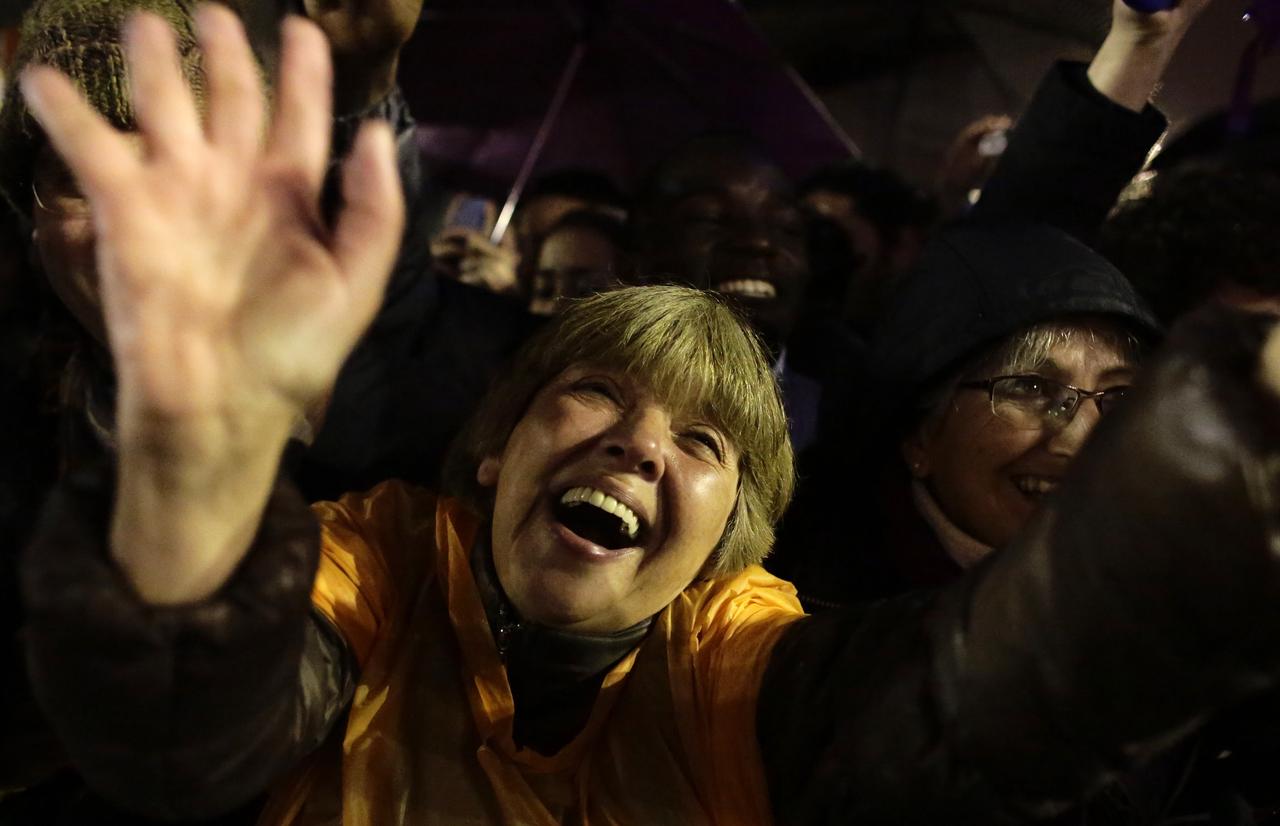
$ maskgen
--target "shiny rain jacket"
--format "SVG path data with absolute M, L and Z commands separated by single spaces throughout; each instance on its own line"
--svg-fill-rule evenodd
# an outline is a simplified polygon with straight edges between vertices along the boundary
M 755 701 L 768 653 L 782 630 L 803 615 L 790 587 L 756 567 L 730 578 L 695 583 L 659 614 L 644 641 L 607 673 L 584 729 L 552 756 L 519 746 L 512 737 L 516 706 L 471 570 L 470 552 L 482 524 L 458 502 L 387 482 L 367 494 L 319 507 L 323 548 L 312 601 L 339 630 L 354 653 L 361 673 L 344 731 L 276 792 L 262 823 L 385 826 L 413 824 L 501 823 L 546 826 L 561 823 L 767 823 L 770 819 L 763 770 L 755 740 Z

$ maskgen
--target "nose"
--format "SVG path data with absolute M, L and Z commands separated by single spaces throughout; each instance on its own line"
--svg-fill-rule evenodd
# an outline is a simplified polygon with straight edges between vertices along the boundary
M 1081 399 L 1072 416 L 1071 420 L 1061 429 L 1051 433 L 1047 446 L 1052 454 L 1066 458 L 1073 458 L 1084 444 L 1099 420 L 1100 416 L 1097 406 L 1088 399 Z
M 771 257 L 776 251 L 775 240 L 770 228 L 761 221 L 754 219 L 744 219 L 739 222 L 734 239 L 733 249 L 740 254 L 758 257 Z
M 664 448 L 670 437 L 670 421 L 666 413 L 655 405 L 643 405 L 632 410 L 604 435 L 601 446 L 620 471 L 637 474 L 648 481 L 657 481 L 665 471 Z

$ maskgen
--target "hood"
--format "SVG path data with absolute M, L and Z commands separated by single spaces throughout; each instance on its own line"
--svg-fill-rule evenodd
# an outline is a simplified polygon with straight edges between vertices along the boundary
M 958 224 L 936 233 L 914 271 L 907 275 L 889 299 L 872 344 L 871 375 L 899 408 L 975 353 L 1026 327 L 1075 315 L 1103 315 L 1118 319 L 1144 340 L 1154 342 L 1162 335 L 1160 324 L 1125 276 L 1101 255 L 1064 232 L 1045 225 L 1022 223 Z

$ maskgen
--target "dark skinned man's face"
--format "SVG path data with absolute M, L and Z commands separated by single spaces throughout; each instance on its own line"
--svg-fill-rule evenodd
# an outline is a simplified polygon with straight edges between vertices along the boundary
M 667 166 L 659 181 L 659 196 L 640 217 L 644 272 L 658 279 L 672 278 L 722 293 L 741 307 L 775 355 L 786 341 L 800 312 L 808 275 L 805 226 L 798 202 L 779 169 L 747 152 L 721 148 L 692 151 Z

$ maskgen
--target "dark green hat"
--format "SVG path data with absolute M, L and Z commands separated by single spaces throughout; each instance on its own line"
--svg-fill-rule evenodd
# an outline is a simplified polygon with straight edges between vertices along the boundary
M 119 129 L 134 129 L 134 112 L 128 89 L 122 30 L 123 23 L 135 11 L 150 11 L 166 19 L 175 29 L 183 72 L 199 100 L 203 100 L 204 82 L 191 14 L 195 3 L 185 0 L 37 0 L 24 17 L 19 36 L 19 43 L 0 114 L 0 193 L 23 221 L 30 221 L 32 167 L 45 139 L 41 129 L 29 113 L 16 80 L 25 67 L 42 63 L 66 73 L 81 89 L 93 106 Z

